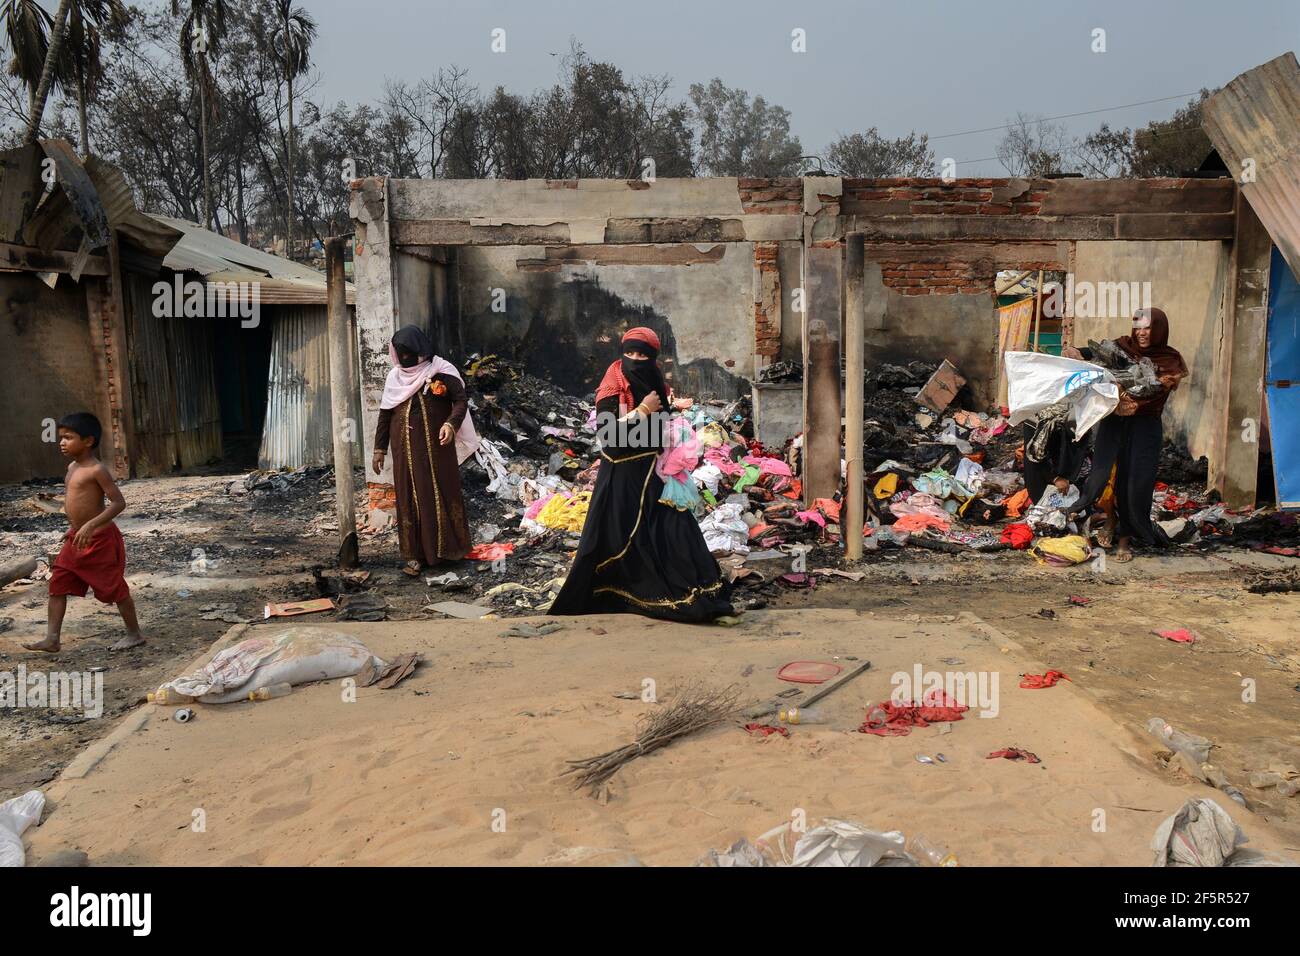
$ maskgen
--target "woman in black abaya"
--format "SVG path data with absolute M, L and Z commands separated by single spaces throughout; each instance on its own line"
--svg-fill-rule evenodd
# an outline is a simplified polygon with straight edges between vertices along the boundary
M 602 459 L 577 554 L 562 589 L 548 612 L 553 615 L 628 612 L 675 621 L 706 622 L 731 613 L 730 587 L 707 546 L 694 515 L 660 499 L 664 484 L 654 467 L 662 445 L 660 430 L 663 412 L 670 408 L 668 391 L 656 361 L 660 345 L 657 335 L 648 328 L 633 328 L 623 336 L 623 358 L 610 365 L 597 391 L 597 424 Z
M 1114 341 L 1134 361 L 1151 360 L 1161 385 L 1159 393 L 1140 400 L 1122 390 L 1118 407 L 1097 425 L 1091 472 L 1081 500 L 1092 503 L 1099 499 L 1114 469 L 1115 516 L 1113 531 L 1116 541 L 1114 560 L 1122 564 L 1132 560 L 1132 542 L 1152 547 L 1164 547 L 1170 542 L 1160 527 L 1151 521 L 1151 509 L 1163 439 L 1162 412 L 1172 392 L 1189 373 L 1181 354 L 1168 345 L 1169 323 L 1166 314 L 1158 308 L 1136 310 L 1131 334 Z M 1108 526 L 1098 539 L 1106 547 L 1112 528 Z M 1075 352 L 1075 357 L 1091 358 L 1087 350 Z

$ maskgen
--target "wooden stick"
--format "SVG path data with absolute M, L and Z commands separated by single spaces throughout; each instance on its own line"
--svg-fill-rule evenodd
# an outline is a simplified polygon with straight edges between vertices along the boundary
M 823 699 L 869 669 L 871 665 L 871 661 L 865 661 L 833 683 L 826 686 L 803 701 L 794 705 L 803 708 L 810 706 Z M 790 703 L 786 700 L 776 699 L 764 704 L 755 705 L 744 711 L 744 716 L 753 719 L 767 715 Z

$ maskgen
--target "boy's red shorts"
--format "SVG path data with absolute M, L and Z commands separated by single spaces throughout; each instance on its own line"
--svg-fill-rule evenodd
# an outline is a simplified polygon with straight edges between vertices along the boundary
M 101 602 L 116 604 L 126 599 L 130 593 L 124 577 L 125 563 L 125 548 L 122 534 L 115 524 L 111 523 L 96 532 L 85 549 L 78 550 L 73 541 L 74 532 L 70 529 L 54 565 L 49 583 L 50 596 L 66 595 L 85 596 L 88 589 L 93 590 L 95 598 Z

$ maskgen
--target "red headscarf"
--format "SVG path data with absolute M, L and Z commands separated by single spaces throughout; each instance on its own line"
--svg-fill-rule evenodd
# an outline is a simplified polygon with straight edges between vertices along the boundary
M 596 394 L 597 401 L 613 396 L 617 396 L 622 406 L 631 409 L 634 404 L 631 385 L 623 371 L 621 358 L 615 360 L 607 369 L 598 387 Z M 659 337 L 652 329 L 645 327 L 636 327 L 626 331 L 621 340 L 625 351 L 632 346 L 641 346 L 636 350 L 651 352 L 650 357 L 655 359 L 661 347 Z

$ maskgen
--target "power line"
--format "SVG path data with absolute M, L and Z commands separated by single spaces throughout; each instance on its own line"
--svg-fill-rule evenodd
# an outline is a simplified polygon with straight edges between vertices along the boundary
M 1133 103 L 1042 118 L 1045 121 L 1063 119 L 1089 115 L 1153 104 L 1197 95 L 1197 92 L 1180 94 Z M 1008 129 L 1019 124 L 1014 123 L 1009 123 L 1003 125 L 929 137 L 929 141 Z
M 1203 129 L 1200 125 L 1188 126 L 1156 131 L 1143 128 L 1133 132 L 1149 135 L 1156 139 L 1171 133 L 1186 132 Z M 1055 151 L 1061 155 L 1078 152 L 1087 148 L 1087 143 L 1078 143 Z M 959 165 L 965 163 L 975 163 L 1000 160 L 999 156 L 994 156 L 976 159 L 960 160 L 954 161 Z

